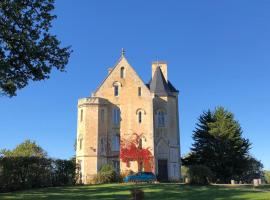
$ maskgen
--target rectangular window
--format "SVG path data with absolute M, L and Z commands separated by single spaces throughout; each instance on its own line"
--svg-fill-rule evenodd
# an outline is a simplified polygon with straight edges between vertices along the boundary
M 112 151 L 120 151 L 120 135 L 119 134 L 115 134 L 112 139 Z
M 141 87 L 138 87 L 138 96 L 141 96 L 142 94 Z
M 165 113 L 163 111 L 159 111 L 157 115 L 158 115 L 158 127 L 165 127 Z
M 113 111 L 113 124 L 115 125 L 119 125 L 120 123 L 120 109 L 118 108 L 114 108 Z
M 81 109 L 80 112 L 80 121 L 83 121 L 83 109 Z

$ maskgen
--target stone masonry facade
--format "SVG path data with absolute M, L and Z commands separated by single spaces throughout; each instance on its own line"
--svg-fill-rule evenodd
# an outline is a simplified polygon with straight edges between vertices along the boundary
M 95 92 L 91 94 L 91 97 L 79 99 L 78 104 L 77 137 L 76 162 L 80 167 L 80 182 L 87 183 L 99 171 L 104 164 L 111 164 L 118 173 L 130 170 L 138 172 L 138 163 L 132 162 L 128 165 L 120 160 L 119 156 L 121 148 L 121 139 L 131 139 L 134 133 L 139 134 L 142 138 L 142 147 L 149 149 L 154 158 L 152 172 L 162 179 L 171 180 L 180 180 L 180 147 L 178 109 L 178 96 L 179 92 L 173 86 L 168 79 L 167 64 L 161 61 L 152 63 L 152 77 L 150 82 L 146 84 L 141 79 L 122 53 L 122 54 L 115 67 L 109 69 L 108 75 Z

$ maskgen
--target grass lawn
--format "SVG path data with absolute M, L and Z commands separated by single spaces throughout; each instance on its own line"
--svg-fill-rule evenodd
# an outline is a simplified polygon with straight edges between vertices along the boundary
M 231 199 L 240 200 L 270 200 L 270 185 L 261 186 L 256 188 L 252 186 L 229 186 L 223 185 L 201 186 L 190 186 L 181 184 L 167 183 L 161 183 L 159 184 L 143 184 L 139 185 L 127 184 L 115 184 L 93 185 L 66 187 L 62 187 L 39 189 L 9 193 L 0 194 L 0 199 L 16 199 L 36 200 L 43 199 L 54 200 L 58 199 L 69 200 L 78 200 L 82 199 L 93 200 L 112 200 L 131 199 L 130 190 L 136 188 L 140 189 L 144 191 L 146 200 L 157 200 L 161 199 L 174 200 L 233 200 Z

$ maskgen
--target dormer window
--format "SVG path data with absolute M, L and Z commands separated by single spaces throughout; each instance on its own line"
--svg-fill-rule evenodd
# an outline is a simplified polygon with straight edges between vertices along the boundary
M 125 68 L 123 67 L 121 67 L 120 72 L 120 77 L 123 78 L 125 77 Z

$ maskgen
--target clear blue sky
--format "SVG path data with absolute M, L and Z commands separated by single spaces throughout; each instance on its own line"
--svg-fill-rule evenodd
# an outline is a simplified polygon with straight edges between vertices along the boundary
M 157 59 L 168 61 L 169 70 L 168 75 L 170 80 L 180 91 L 180 121 L 182 154 L 187 154 L 192 143 L 192 132 L 198 117 L 204 110 L 213 109 L 217 106 L 222 105 L 234 113 L 237 120 L 241 123 L 245 136 L 253 143 L 251 153 L 263 162 L 265 168 L 270 169 L 270 44 L 270 1 L 233 1 L 200 1 L 155 1 L 125 1 L 79 0 L 73 1 L 57 0 L 55 13 L 59 16 L 54 23 L 53 31 L 65 45 L 72 45 L 74 52 L 71 57 L 65 74 L 54 70 L 49 80 L 34 83 L 30 83 L 28 87 L 18 92 L 17 96 L 13 98 L 0 97 L 0 148 L 12 148 L 25 139 L 31 139 L 37 141 L 52 157 L 63 158 L 68 158 L 74 155 L 73 146 L 76 134 L 77 99 L 90 95 L 107 75 L 107 67 L 113 67 L 119 57 L 122 46 L 126 49 L 126 57 L 144 81 L 149 81 L 151 74 L 151 62 Z

